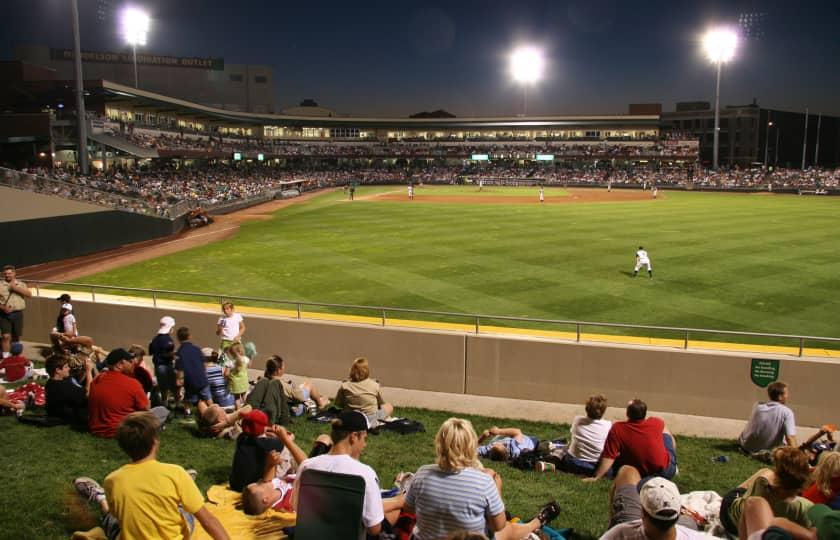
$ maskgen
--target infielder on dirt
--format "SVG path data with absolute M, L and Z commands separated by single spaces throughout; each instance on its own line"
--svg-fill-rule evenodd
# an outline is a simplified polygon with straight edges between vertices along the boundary
M 646 250 L 640 245 L 636 253 L 635 260 L 635 266 L 633 274 L 633 277 L 637 277 L 639 269 L 643 266 L 646 266 L 650 278 L 652 278 L 652 268 L 648 254 Z

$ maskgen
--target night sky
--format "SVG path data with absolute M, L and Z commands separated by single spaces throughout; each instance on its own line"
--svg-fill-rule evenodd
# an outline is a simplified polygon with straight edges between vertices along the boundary
M 744 29 L 736 59 L 723 68 L 721 104 L 749 104 L 754 98 L 765 107 L 840 115 L 840 2 L 654 1 L 438 1 L 341 2 L 176 0 L 137 0 L 132 3 L 148 10 L 153 19 L 146 52 L 184 56 L 223 57 L 227 63 L 267 64 L 274 68 L 278 107 L 285 108 L 311 97 L 324 106 L 346 114 L 404 116 L 423 110 L 445 109 L 459 116 L 506 115 L 522 112 L 522 89 L 510 81 L 506 59 L 514 45 L 527 42 L 544 47 L 549 62 L 545 79 L 528 91 L 528 114 L 627 113 L 627 103 L 661 102 L 665 111 L 673 110 L 675 101 L 714 100 L 714 68 L 702 55 L 699 40 L 702 31 L 716 21 L 738 26 L 739 15 L 752 14 L 759 23 Z M 12 60 L 14 44 L 30 42 L 72 49 L 68 0 L 5 0 L 0 29 L 0 56 Z M 128 51 L 118 33 L 118 12 L 126 3 L 120 0 L 79 0 L 83 50 Z

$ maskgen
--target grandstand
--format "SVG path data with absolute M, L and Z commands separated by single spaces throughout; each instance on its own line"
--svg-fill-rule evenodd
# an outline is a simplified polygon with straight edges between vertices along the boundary
M 725 269 L 725 276 L 741 276 L 754 266 L 758 283 L 775 274 L 759 235 L 726 245 L 743 230 L 767 232 L 769 247 L 812 257 L 824 272 L 801 281 L 818 296 L 831 289 L 823 227 L 835 201 L 787 197 L 788 207 L 771 197 L 737 198 L 732 192 L 837 195 L 840 170 L 738 169 L 711 172 L 701 168 L 698 141 L 661 131 L 659 115 L 468 118 L 388 118 L 314 117 L 231 111 L 105 81 L 89 81 L 92 174 L 77 173 L 69 117 L 56 106 L 70 101 L 59 85 L 18 82 L 34 92 L 12 105 L 44 121 L 31 142 L 39 152 L 25 157 L 15 148 L 5 155 L 16 167 L 2 169 L 3 190 L 15 193 L 21 211 L 3 236 L 32 239 L 4 262 L 21 266 L 97 253 L 133 242 L 173 240 L 199 208 L 214 215 L 315 191 L 314 202 L 279 213 L 294 225 L 276 231 L 270 215 L 229 243 L 167 259 L 158 252 L 136 271 L 160 283 L 177 272 L 198 291 L 118 282 L 124 274 L 100 275 L 83 284 L 30 280 L 25 267 L 19 273 L 34 291 L 26 306 L 27 354 L 34 355 L 56 321 L 56 296 L 70 292 L 82 329 L 106 350 L 146 342 L 164 315 L 191 329 L 194 342 L 216 347 L 219 303 L 232 298 L 247 321 L 247 338 L 258 345 L 249 376 L 255 380 L 272 352 L 284 356 L 297 384 L 306 380 L 333 396 L 353 356 L 369 357 L 395 406 L 433 423 L 415 448 L 431 448 L 431 434 L 451 411 L 489 424 L 513 418 L 547 439 L 575 417 L 592 392 L 609 394 L 611 420 L 624 420 L 624 402 L 643 396 L 680 439 L 681 488 L 723 490 L 746 478 L 757 467 L 730 442 L 742 431 L 751 406 L 766 393 L 757 377 L 783 378 L 796 392 L 792 402 L 802 439 L 818 431 L 838 405 L 836 339 L 802 332 L 733 332 L 711 329 L 683 326 L 600 323 L 581 318 L 558 320 L 501 313 L 455 312 L 381 303 L 306 301 L 312 290 L 344 294 L 370 280 L 374 291 L 423 301 L 438 274 L 446 276 L 451 268 L 421 266 L 429 261 L 453 261 L 452 273 L 468 273 L 469 283 L 446 283 L 432 302 L 500 299 L 516 310 L 532 307 L 520 293 L 542 297 L 557 293 L 551 275 L 566 252 L 548 240 L 546 254 L 517 266 L 504 257 L 537 234 L 592 240 L 591 260 L 612 259 L 611 237 L 642 234 L 628 224 L 654 222 L 662 260 L 688 271 L 702 265 L 688 247 L 707 253 L 702 226 L 712 214 L 725 233 L 709 240 L 715 251 L 745 256 L 743 265 Z M 535 485 L 539 498 L 556 492 L 581 507 L 567 518 L 586 537 L 602 533 L 606 525 L 606 486 L 583 489 L 577 477 L 533 481 L 534 471 L 501 472 L 518 486 L 510 497 L 521 515 L 534 494 L 520 486 Z M 651 306 L 657 291 L 630 289 L 618 268 L 593 268 L 575 251 L 574 264 L 557 271 L 581 297 L 557 299 L 594 314 L 605 303 Z M 178 460 L 194 454 L 215 484 L 224 482 L 233 447 L 225 442 L 193 439 L 192 418 L 185 414 L 162 435 L 168 444 L 178 445 Z M 725 278 L 713 284 L 673 272 L 658 294 L 661 300 L 682 290 L 687 302 L 675 311 L 715 323 L 725 320 L 701 312 L 710 299 L 727 295 Z M 423 462 L 388 434 L 375 462 L 388 475 Z M 313 281 L 301 301 L 237 292 L 240 278 L 252 287 L 272 287 L 276 282 Z M 597 193 L 603 210 L 572 208 L 566 214 L 536 202 L 536 185 L 549 188 L 549 196 L 574 202 L 582 192 Z M 767 216 L 790 209 L 821 236 L 809 244 L 793 231 L 772 228 Z M 362 266 L 364 246 L 352 245 L 369 227 L 389 244 Z M 732 470 L 719 477 L 707 471 L 713 453 L 733 453 Z M 673 191 L 672 215 L 652 206 L 651 187 Z M 730 290 L 733 318 L 763 311 Z M 797 307 L 797 324 L 806 325 L 822 317 L 823 304 Z M 62 426 L 54 429 L 88 452 L 103 450 Z M 110 456 L 87 471 L 74 466 L 73 475 L 106 474 L 117 458 Z M 473 246 L 484 232 L 503 247 L 492 255 Z M 418 194 L 419 210 L 404 201 L 405 185 L 430 186 Z M 501 209 L 474 210 L 475 197 L 501 198 Z M 452 248 L 440 237 L 470 228 L 469 239 Z M 313 438 L 321 427 L 299 419 L 295 430 Z M 293 272 L 300 257 L 295 247 L 310 257 L 308 271 Z M 436 215 L 435 195 L 458 203 Z M 693 199 L 694 191 L 725 192 L 719 199 Z M 47 196 L 54 205 L 24 219 Z M 356 190 L 363 205 L 351 204 L 343 189 Z M 408 258 L 413 265 L 404 275 L 394 260 Z M 11 114 L 1 120 L 10 131 L 20 119 Z M 25 110 L 44 100 L 51 103 L 47 111 Z M 610 202 L 612 189 L 634 196 Z M 744 343 L 720 343 L 738 334 L 748 335 Z M 273 244 L 296 236 L 307 244 Z M 253 252 L 277 254 L 275 259 L 255 259 Z M 405 235 L 415 253 L 393 239 Z M 441 229 L 423 229 L 422 224 L 436 219 Z M 87 241 L 65 242 L 62 231 Z M 768 299 L 790 304 L 793 294 Z M 200 288 L 209 280 L 225 290 Z M 787 270 L 798 256 L 778 262 Z M 326 278 L 311 268 L 328 266 Z M 378 221 L 377 207 L 392 221 Z M 510 236 L 491 236 L 509 226 Z M 785 313 L 770 313 L 778 325 Z M 411 234 L 424 231 L 426 244 Z M 52 475 L 67 484 L 63 470 Z

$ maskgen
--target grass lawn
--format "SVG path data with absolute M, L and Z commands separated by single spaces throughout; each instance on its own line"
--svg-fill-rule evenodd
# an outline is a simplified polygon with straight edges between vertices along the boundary
M 340 190 L 279 211 L 272 220 L 246 223 L 233 239 L 84 278 L 87 283 L 180 290 L 319 302 L 388 306 L 499 315 L 815 335 L 840 336 L 834 317 L 840 309 L 840 263 L 837 234 L 839 201 L 825 197 L 676 192 L 663 192 L 659 199 L 618 203 L 540 205 L 534 204 L 421 204 L 368 200 L 349 202 Z M 644 245 L 652 257 L 655 279 L 630 277 L 637 246 Z M 403 188 L 384 186 L 358 189 L 356 197 Z M 478 188 L 467 186 L 422 188 L 448 193 Z M 494 193 L 515 193 L 536 188 L 485 188 Z
M 25 538 L 50 539 L 69 538 L 70 532 L 95 526 L 94 516 L 75 494 L 71 482 L 77 476 L 89 476 L 101 482 L 108 473 L 126 462 L 115 441 L 101 439 L 63 427 L 39 428 L 24 425 L 9 416 L 0 418 L 0 449 L 4 462 L 4 488 L 0 497 L 0 538 L 14 540 Z M 514 515 L 530 518 L 542 504 L 554 497 L 564 509 L 555 525 L 574 528 L 581 538 L 598 537 L 607 526 L 609 481 L 585 484 L 572 475 L 517 470 L 502 464 L 485 460 L 485 464 L 499 471 L 504 479 L 503 498 L 507 507 Z M 758 463 L 738 454 L 732 441 L 678 437 L 677 445 L 680 473 L 675 479 L 682 492 L 712 489 L 722 494 L 748 477 L 759 467 Z M 424 422 L 427 432 L 403 436 L 386 432 L 370 438 L 362 460 L 376 469 L 383 487 L 389 486 L 397 472 L 414 470 L 434 460 L 434 433 L 450 413 L 415 409 L 400 409 L 397 413 Z M 204 492 L 213 484 L 226 483 L 233 454 L 234 442 L 195 438 L 182 418 L 171 421 L 162 435 L 160 460 L 195 468 L 200 472 L 196 482 Z M 471 416 L 467 416 L 479 431 L 494 425 L 505 426 L 514 425 L 542 439 L 568 437 L 568 426 Z M 297 419 L 291 427 L 305 451 L 317 434 L 328 431 L 327 425 Z M 730 456 L 730 463 L 713 463 L 710 458 L 723 454 Z

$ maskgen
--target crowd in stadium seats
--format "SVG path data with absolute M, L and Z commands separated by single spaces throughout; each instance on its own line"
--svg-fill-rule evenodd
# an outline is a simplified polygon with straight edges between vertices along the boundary
M 532 157 L 538 154 L 553 154 L 558 157 L 581 158 L 639 158 L 678 157 L 697 160 L 697 146 L 673 141 L 594 141 L 546 140 L 538 142 L 531 140 L 502 140 L 494 138 L 481 141 L 429 141 L 425 140 L 380 142 L 372 140 L 364 142 L 342 141 L 298 141 L 226 137 L 161 131 L 138 128 L 121 133 L 113 130 L 107 131 L 115 136 L 120 136 L 140 147 L 159 150 L 189 150 L 231 153 L 235 151 L 264 153 L 268 157 L 312 156 L 335 157 L 374 157 L 391 158 L 434 157 L 467 157 L 479 153 L 486 153 L 494 157 Z
M 80 176 L 74 170 L 38 168 L 28 170 L 16 180 L 15 187 L 116 207 L 136 212 L 171 217 L 173 205 L 189 203 L 182 213 L 199 205 L 210 209 L 221 204 L 272 195 L 285 187 L 292 187 L 300 191 L 345 185 L 424 184 L 449 184 L 472 183 L 521 185 L 568 185 L 577 186 L 650 187 L 655 185 L 676 188 L 691 186 L 724 189 L 781 190 L 823 194 L 840 188 L 840 169 L 732 169 L 716 171 L 677 167 L 653 168 L 642 166 L 609 169 L 582 165 L 578 168 L 563 168 L 555 165 L 521 164 L 517 159 L 499 159 L 491 162 L 447 164 L 440 160 L 411 162 L 410 166 L 399 167 L 382 163 L 365 166 L 341 164 L 281 168 L 264 166 L 236 167 L 221 164 L 201 167 L 164 167 L 123 170 L 95 171 L 89 176 Z M 6 171 L 6 177 L 16 172 Z

